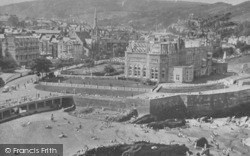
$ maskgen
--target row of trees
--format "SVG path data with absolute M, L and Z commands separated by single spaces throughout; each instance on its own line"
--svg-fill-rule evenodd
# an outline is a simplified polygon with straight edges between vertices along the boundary
M 240 23 L 236 29 L 235 30 L 235 35 L 238 36 L 250 36 L 250 22 L 249 21 L 245 21 L 247 22 Z

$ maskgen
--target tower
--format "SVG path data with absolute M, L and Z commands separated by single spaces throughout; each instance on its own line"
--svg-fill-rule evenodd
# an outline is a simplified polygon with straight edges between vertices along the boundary
M 97 20 L 97 11 L 95 7 L 94 18 L 93 31 L 93 35 L 97 36 L 98 35 L 98 31 Z

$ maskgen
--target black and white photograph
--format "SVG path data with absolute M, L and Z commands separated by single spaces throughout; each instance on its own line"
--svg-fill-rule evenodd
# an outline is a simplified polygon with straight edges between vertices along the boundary
M 155 156 L 250 156 L 250 0 L 0 0 L 0 156 Z

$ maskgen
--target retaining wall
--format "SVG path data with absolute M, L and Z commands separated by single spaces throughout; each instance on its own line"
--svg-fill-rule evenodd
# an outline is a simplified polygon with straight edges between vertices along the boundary
M 120 109 L 131 109 L 135 107 L 140 114 L 149 114 L 149 110 L 150 103 L 149 105 L 149 100 L 135 99 L 113 99 L 115 98 L 109 99 L 108 98 L 102 99 L 96 99 L 89 97 L 90 98 L 84 97 L 75 97 L 74 99 L 76 106 L 84 106 L 82 107 L 90 106 L 99 108 L 103 107 L 113 109 L 115 110 Z
M 156 99 L 150 99 L 150 113 L 160 119 L 173 118 L 182 118 L 183 116 L 188 117 L 195 117 L 208 116 L 221 117 L 237 115 L 236 116 L 246 115 L 250 115 L 250 90 L 248 89 L 246 90 L 214 94 L 189 95 L 179 95 L 168 97 Z

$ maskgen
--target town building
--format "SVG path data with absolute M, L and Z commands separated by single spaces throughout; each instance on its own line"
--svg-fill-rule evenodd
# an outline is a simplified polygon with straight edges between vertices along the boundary
M 1 58 L 5 57 L 5 53 L 3 53 L 2 48 L 2 44 L 5 38 L 5 35 L 4 34 L 0 34 L 0 58 Z
M 63 37 L 63 38 L 59 40 L 58 45 L 58 58 L 59 58 L 63 60 L 79 60 L 84 59 L 84 54 L 83 47 L 80 42 L 75 39 L 72 39 L 67 37 Z
M 40 54 L 39 49 L 39 42 L 38 38 L 31 36 L 23 36 L 11 35 L 7 35 L 4 40 L 2 46 L 2 52 L 4 53 L 5 57 L 10 58 L 16 61 L 17 64 L 23 66 L 28 66 L 30 62 L 34 59 L 38 58 Z
M 124 57 L 125 55 L 126 47 L 128 46 L 128 42 L 131 36 L 132 37 L 136 37 L 135 33 L 133 34 L 131 29 L 125 29 L 125 27 L 102 27 L 98 25 L 98 21 L 97 12 L 95 8 L 95 10 L 93 24 L 93 25 L 90 35 L 91 33 L 91 38 L 92 44 L 91 49 L 92 53 L 92 57 L 96 59 L 105 59 L 115 57 Z
M 191 82 L 195 79 L 193 78 L 209 75 L 213 72 L 212 59 L 212 47 L 207 43 L 205 39 L 189 40 L 182 39 L 175 35 L 166 33 L 162 34 L 157 34 L 155 33 L 144 38 L 140 40 L 134 41 L 130 41 L 126 51 L 125 58 L 125 76 L 128 78 L 149 79 L 153 81 L 160 82 Z
M 47 35 L 43 34 L 45 35 L 41 35 L 39 39 L 39 49 L 42 56 L 56 58 L 58 57 L 58 42 L 59 42 L 56 35 L 46 34 Z

